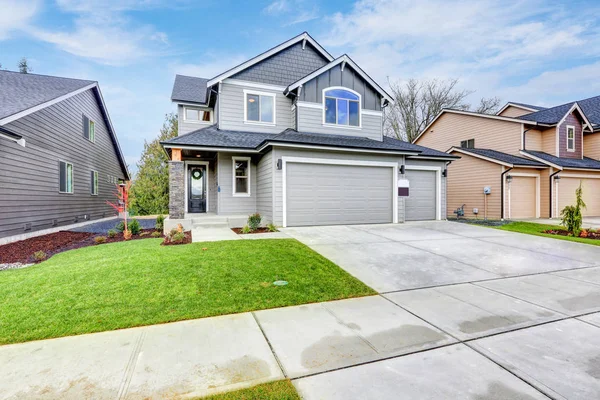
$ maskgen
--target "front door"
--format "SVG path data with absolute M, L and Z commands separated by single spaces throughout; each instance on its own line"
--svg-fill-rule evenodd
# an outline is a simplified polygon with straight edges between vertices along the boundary
M 206 190 L 207 186 L 206 181 L 206 166 L 202 165 L 189 165 L 187 173 L 188 177 L 188 213 L 202 213 L 206 212 Z

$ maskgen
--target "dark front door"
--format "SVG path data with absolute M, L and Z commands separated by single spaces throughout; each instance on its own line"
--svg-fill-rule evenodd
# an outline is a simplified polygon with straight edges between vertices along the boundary
M 206 173 L 206 166 L 202 165 L 190 165 L 188 168 L 188 213 L 201 213 L 206 212 L 206 190 L 207 186 L 206 181 L 207 178 Z

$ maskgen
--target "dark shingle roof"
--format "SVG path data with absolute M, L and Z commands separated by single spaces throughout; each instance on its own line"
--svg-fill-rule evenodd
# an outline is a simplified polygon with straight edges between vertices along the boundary
M 266 143 L 287 143 L 304 144 L 324 146 L 396 151 L 410 152 L 431 157 L 453 158 L 448 154 L 388 137 L 384 137 L 383 141 L 378 141 L 362 137 L 356 137 L 339 135 L 298 132 L 292 129 L 287 129 L 279 134 L 257 133 L 240 131 L 220 130 L 215 124 L 160 143 L 172 145 L 176 144 L 209 147 L 251 149 L 255 150 Z
M 529 159 L 521 157 L 515 156 L 505 153 L 489 149 L 473 148 L 465 149 L 467 148 L 460 148 L 460 150 L 469 153 L 482 156 L 503 162 L 514 165 L 525 166 L 533 166 L 546 167 L 546 165 L 542 163 Z
M 598 169 L 600 169 L 600 161 L 585 157 L 582 159 L 578 159 L 562 158 L 556 157 L 544 152 L 535 151 L 527 150 L 526 152 L 536 157 L 561 167 L 568 168 Z
M 208 79 L 181 75 L 176 75 L 171 97 L 171 101 L 178 101 L 198 103 L 206 104 L 207 92 L 207 85 Z
M 571 102 L 554 107 L 518 117 L 521 119 L 546 124 L 555 124 L 559 122 L 571 108 L 575 102 Z M 589 121 L 595 125 L 600 124 L 600 96 L 597 96 L 582 100 L 576 102 L 578 104 Z
M 7 71 L 0 71 L 0 119 L 4 118 L 47 102 L 92 84 L 96 82 L 93 81 L 32 74 L 22 74 L 17 72 Z
M 528 104 L 525 103 L 513 102 L 512 101 L 508 103 L 510 104 L 514 104 L 514 105 L 526 107 L 532 109 L 539 111 L 547 109 L 548 108 L 544 107 Z

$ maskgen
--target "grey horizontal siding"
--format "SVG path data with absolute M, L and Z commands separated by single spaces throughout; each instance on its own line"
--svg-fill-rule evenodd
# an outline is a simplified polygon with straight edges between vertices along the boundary
M 248 157 L 244 154 L 218 153 L 218 183 L 220 190 L 218 194 L 218 214 L 223 215 L 228 215 L 251 214 L 256 212 L 257 208 L 257 172 L 256 163 L 253 159 L 250 164 L 251 174 L 250 172 L 251 188 L 249 197 L 241 197 L 233 196 L 233 167 L 232 160 L 233 156 Z
M 232 84 L 223 83 L 219 101 L 220 113 L 219 129 L 236 130 L 254 132 L 279 133 L 288 128 L 292 128 L 291 105 L 291 100 L 279 92 L 271 90 L 250 88 Z M 244 122 L 244 89 L 272 93 L 276 93 L 276 126 L 264 125 L 260 125 Z
M 381 111 L 381 95 L 347 64 L 342 72 L 340 64 L 324 72 L 318 76 L 304 84 L 299 97 L 299 101 L 304 101 L 316 103 L 322 103 L 322 91 L 328 87 L 339 86 L 345 87 L 353 90 L 361 94 L 362 102 L 362 108 L 370 110 Z
M 215 122 L 199 122 L 195 123 L 191 122 L 186 122 L 184 119 L 184 106 L 178 104 L 178 135 L 182 135 L 211 125 Z M 212 111 L 212 108 L 194 107 L 199 109 L 208 111 Z M 215 118 L 215 113 L 213 113 L 213 121 Z
M 325 126 L 323 123 L 323 109 L 319 108 L 307 107 L 298 105 L 298 131 L 302 132 L 332 134 L 360 137 L 365 137 L 379 141 L 383 140 L 382 131 L 382 116 L 366 114 L 361 114 L 362 126 L 360 129 L 354 128 L 348 128 Z
M 317 151 L 304 150 L 283 148 L 279 147 L 274 147 L 273 151 L 273 163 L 284 156 L 291 157 L 317 158 L 364 161 L 397 162 L 400 166 L 404 161 L 404 156 L 368 154 L 364 154 L 337 152 Z M 274 195 L 273 222 L 277 225 L 282 225 L 283 221 L 283 192 L 282 188 L 283 182 L 282 171 L 275 168 L 273 177 L 274 183 Z M 404 217 L 404 203 L 399 197 L 398 208 L 399 222 L 402 222 Z
M 109 177 L 125 178 L 115 149 L 94 92 L 90 90 L 7 124 L 6 128 L 24 137 L 27 143 L 25 149 L 13 142 L 0 139 L 0 237 L 4 237 L 24 233 L 24 225 L 30 222 L 33 231 L 52 227 L 53 221 L 57 220 L 59 226 L 83 221 L 86 214 L 90 220 L 115 215 L 114 210 L 105 203 L 114 200 L 115 185 L 109 182 Z M 59 160 L 72 162 L 74 170 L 74 194 L 59 194 Z M 95 143 L 89 142 L 83 135 L 82 114 L 95 121 Z M 92 170 L 98 171 L 98 196 L 90 195 L 90 175 Z
M 267 223 L 272 222 L 273 206 L 273 171 L 274 167 L 273 163 L 272 152 L 267 152 L 259 161 L 257 167 L 257 210 L 263 217 L 263 222 Z

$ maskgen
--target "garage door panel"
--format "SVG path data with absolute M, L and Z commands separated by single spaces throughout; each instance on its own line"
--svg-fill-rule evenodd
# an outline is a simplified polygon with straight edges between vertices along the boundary
M 388 223 L 393 221 L 393 169 L 389 167 L 380 167 L 340 165 L 298 163 L 289 162 L 286 167 L 286 221 L 288 226 L 323 225 L 372 223 Z
M 510 218 L 515 219 L 536 218 L 537 214 L 537 181 L 535 177 L 513 176 L 512 181 L 510 184 Z
M 600 179 L 586 178 L 573 178 L 561 177 L 558 184 L 558 214 L 566 205 L 574 205 L 576 201 L 576 197 L 575 192 L 581 183 L 583 195 L 583 200 L 586 204 L 586 208 L 582 212 L 583 216 L 600 216 Z
M 437 176 L 435 171 L 427 170 L 406 170 L 406 177 L 410 184 L 409 195 L 405 201 L 405 218 L 407 221 L 422 220 L 432 220 L 436 219 L 437 209 L 437 183 L 436 185 Z

